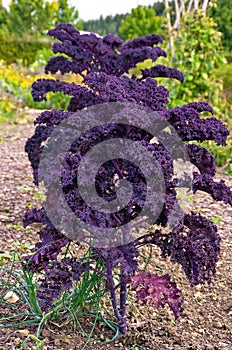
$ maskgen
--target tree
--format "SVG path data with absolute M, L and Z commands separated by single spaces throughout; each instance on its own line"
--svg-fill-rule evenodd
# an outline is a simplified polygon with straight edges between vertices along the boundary
M 9 31 L 17 35 L 21 36 L 25 34 L 29 35 L 38 36 L 45 35 L 48 30 L 60 23 L 64 22 L 68 22 L 74 25 L 79 24 L 79 30 L 82 26 L 78 21 L 78 11 L 73 7 L 69 7 L 67 0 L 53 0 L 51 3 L 47 0 L 12 0 L 9 9 L 9 16 L 8 27 Z
M 69 7 L 67 0 L 54 0 L 51 2 L 47 0 L 12 0 L 8 11 L 0 4 L 0 59 L 2 59 L 9 64 L 16 61 L 22 60 L 24 65 L 28 65 L 34 62 L 37 52 L 45 48 L 45 49 L 49 48 L 51 44 L 49 40 L 46 36 L 47 31 L 62 22 L 68 22 L 74 24 L 78 29 L 82 29 L 82 22 L 78 21 L 78 11 L 73 7 Z
M 171 50 L 171 57 L 174 58 L 175 52 L 174 53 L 173 37 L 176 31 L 179 35 L 181 35 L 180 30 L 180 25 L 182 17 L 186 14 L 194 14 L 198 11 L 200 10 L 202 16 L 205 16 L 209 1 L 210 0 L 175 0 L 171 2 L 171 4 L 170 5 L 168 0 L 164 0 L 166 17 L 167 17 L 168 28 L 169 36 L 169 42 L 167 48 Z M 175 17 L 174 21 L 171 15 L 173 11 L 174 13 L 174 19 Z
M 155 11 L 153 7 L 148 7 L 139 5 L 137 8 L 132 9 L 130 14 L 127 15 L 125 19 L 122 20 L 121 25 L 119 29 L 119 33 L 121 37 L 125 40 L 129 40 L 139 36 L 142 36 L 148 34 L 157 33 L 161 33 L 161 25 L 163 21 L 162 18 L 157 16 Z
M 55 20 L 54 21 L 54 26 L 55 26 L 61 23 L 71 23 L 77 28 L 81 30 L 83 26 L 83 22 L 79 20 L 79 15 L 78 10 L 74 7 L 70 7 L 68 4 L 68 0 L 58 0 L 53 2 L 55 8 L 54 15 Z
M 4 6 L 2 5 L 2 1 L 0 1 L 0 28 L 5 24 L 7 19 L 8 13 Z
M 92 20 L 86 21 L 83 25 L 83 30 L 100 34 L 102 36 L 103 36 L 109 33 L 116 35 L 118 35 L 118 30 L 121 24 L 122 19 L 126 18 L 126 14 L 117 14 L 114 16 L 106 16 L 104 19 L 101 15 L 100 18 L 96 20 Z
M 153 4 L 153 7 L 155 11 L 157 16 L 164 16 L 165 6 L 163 1 L 161 0 L 162 1 L 158 1 Z
M 210 16 L 214 18 L 214 19 L 218 25 L 219 30 L 223 33 L 223 41 L 222 41 L 225 48 L 226 48 L 230 51 L 232 51 L 232 0 L 217 0 L 215 5 L 209 8 L 208 12 Z
M 51 21 L 53 20 L 54 14 L 53 4 L 43 0 L 12 0 L 9 9 L 9 19 L 7 25 L 10 32 L 20 37 L 26 34 L 27 35 L 39 36 L 45 33 L 49 28 Z

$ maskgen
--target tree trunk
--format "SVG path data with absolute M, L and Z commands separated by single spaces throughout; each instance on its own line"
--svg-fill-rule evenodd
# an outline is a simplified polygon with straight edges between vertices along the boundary
M 181 13 L 185 14 L 186 10 L 185 12 L 185 4 L 184 0 L 180 0 L 180 13 Z
M 178 0 L 174 0 L 175 5 L 176 19 L 174 25 L 174 29 L 178 29 L 180 25 L 180 10 L 178 2 Z
M 203 1 L 202 10 L 206 13 L 207 8 L 209 0 L 205 0 Z
M 188 4 L 187 11 L 187 12 L 191 12 L 192 7 L 193 3 L 193 0 L 190 0 Z
M 194 0 L 194 10 L 197 10 L 199 7 L 199 0 Z
M 171 59 L 173 59 L 174 55 L 174 48 L 173 44 L 172 29 L 170 13 L 170 9 L 169 5 L 168 0 L 165 0 L 165 10 L 168 23 L 169 39 L 169 41 L 167 49 L 169 49 L 170 47 L 171 53 Z

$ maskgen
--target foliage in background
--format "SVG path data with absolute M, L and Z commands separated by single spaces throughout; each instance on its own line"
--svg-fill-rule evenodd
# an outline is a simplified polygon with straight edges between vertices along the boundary
M 208 15 L 214 19 L 218 26 L 219 30 L 223 33 L 223 37 L 222 42 L 226 50 L 231 51 L 232 51 L 232 0 L 218 0 L 216 1 L 211 1 L 213 4 L 213 6 L 209 7 L 208 11 Z
M 55 77 L 43 74 L 36 63 L 30 68 L 22 68 L 16 64 L 6 66 L 3 62 L 0 62 L 0 94 L 1 92 L 0 108 L 1 114 L 0 121 L 13 119 L 18 113 L 22 113 L 25 107 L 40 109 L 51 109 L 58 105 L 61 109 L 67 107 L 70 98 L 66 95 L 62 94 L 49 94 L 47 100 L 42 103 L 37 103 L 33 101 L 31 94 L 31 86 L 35 79 L 48 77 L 52 79 Z M 66 75 L 65 79 L 71 82 L 81 83 L 82 77 Z M 65 77 L 60 77 L 62 81 Z
M 32 37 L 38 37 L 45 33 L 45 31 L 49 29 L 49 24 L 51 23 L 54 11 L 53 4 L 45 0 L 31 0 L 33 1 L 25 0 L 12 0 L 9 6 L 9 9 L 7 13 L 7 20 L 5 24 L 10 33 L 14 34 L 17 37 L 22 37 L 26 34 Z
M 159 34 L 161 31 L 161 26 L 164 19 L 157 16 L 155 11 L 152 7 L 148 7 L 139 5 L 137 8 L 133 8 L 130 14 L 125 17 L 125 19 L 122 19 L 121 24 L 118 31 L 120 36 L 125 40 L 129 40 L 139 36 L 143 36 L 143 35 L 155 33 Z
M 165 7 L 164 2 L 163 0 L 159 0 L 155 2 L 154 3 L 152 6 L 150 5 L 149 7 L 152 7 L 156 13 L 157 16 L 163 16 L 165 15 L 164 11 L 165 13 Z M 172 0 L 170 6 L 174 6 L 174 2 Z
M 50 2 L 46 0 L 12 0 L 8 11 L 0 4 L 0 60 L 4 60 L 8 64 L 22 61 L 23 65 L 27 66 L 34 63 L 37 51 L 51 47 L 51 42 L 46 38 L 46 31 L 64 21 L 74 24 L 77 28 L 81 29 L 83 24 L 78 18 L 78 12 L 75 8 L 68 5 L 68 0 L 54 0 Z
M 79 13 L 76 7 L 70 5 L 70 1 L 68 0 L 53 0 L 52 3 L 54 7 L 54 11 L 53 18 L 52 27 L 64 22 L 69 23 L 70 23 L 76 28 L 78 29 L 82 29 L 83 25 L 83 21 L 79 19 Z
M 0 0 L 0 27 L 4 24 L 6 23 L 7 16 L 7 12 L 6 8 L 2 5 L 2 0 Z
M 51 1 L 45 0 L 12 0 L 9 7 L 9 11 L 7 13 L 7 17 L 6 26 L 10 32 L 16 35 L 22 36 L 26 33 L 32 36 L 37 36 L 46 35 L 47 30 L 48 30 L 60 23 L 65 21 L 71 23 L 79 29 L 79 14 L 77 8 L 69 6 L 68 0 L 55 0 Z
M 222 79 L 223 83 L 223 93 L 225 96 L 229 104 L 232 105 L 232 62 L 228 62 L 228 60 L 227 59 L 227 63 L 222 64 L 219 68 L 215 70 L 215 74 L 217 78 Z
M 37 52 L 44 48 L 48 48 L 47 49 L 51 47 L 51 43 L 49 41 L 42 38 L 35 38 L 31 36 L 26 35 L 26 34 L 22 37 L 18 36 L 14 36 L 13 34 L 9 32 L 7 28 L 3 28 L 5 29 L 0 30 L 0 60 L 4 60 L 6 64 L 19 63 L 23 66 L 28 66 L 34 62 Z
M 97 33 L 102 36 L 103 36 L 109 33 L 116 34 L 114 35 L 118 34 L 118 30 L 121 24 L 122 19 L 126 17 L 126 15 L 124 14 L 117 14 L 114 16 L 105 16 L 107 17 L 103 18 L 102 14 L 99 19 L 93 20 L 89 20 L 83 23 L 83 30 L 90 32 Z

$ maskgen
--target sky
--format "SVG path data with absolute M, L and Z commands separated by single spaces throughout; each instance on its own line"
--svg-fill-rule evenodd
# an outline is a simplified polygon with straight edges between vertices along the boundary
M 148 6 L 153 4 L 155 0 L 69 0 L 69 2 L 72 6 L 76 6 L 79 12 L 79 17 L 84 20 L 94 19 L 98 19 L 102 14 L 104 18 L 108 15 L 112 15 L 130 12 L 132 8 L 136 7 L 139 5 L 144 5 Z M 9 4 L 10 0 L 2 0 L 3 4 L 6 8 Z

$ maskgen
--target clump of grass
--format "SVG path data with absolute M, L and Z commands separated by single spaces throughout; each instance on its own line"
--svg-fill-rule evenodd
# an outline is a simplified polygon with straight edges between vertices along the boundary
M 13 312 L 4 317 L 0 318 L 0 328 L 18 328 L 25 326 L 31 325 L 35 326 L 35 334 L 28 334 L 22 343 L 20 349 L 24 349 L 28 342 L 33 340 L 36 344 L 34 349 L 41 349 L 44 342 L 41 338 L 43 329 L 48 322 L 52 322 L 56 324 L 62 324 L 64 328 L 72 326 L 72 331 L 74 335 L 80 329 L 82 336 L 86 337 L 86 341 L 82 349 L 85 349 L 91 339 L 97 323 L 102 322 L 114 333 L 113 337 L 104 343 L 113 341 L 118 337 L 119 331 L 117 324 L 112 320 L 114 317 L 104 304 L 103 299 L 108 295 L 108 289 L 104 280 L 104 273 L 102 263 L 98 260 L 92 271 L 86 271 L 79 282 L 74 285 L 71 290 L 63 292 L 57 300 L 53 300 L 54 304 L 54 308 L 50 311 L 46 313 L 42 312 L 39 305 L 36 293 L 38 289 L 38 281 L 43 275 L 34 274 L 33 271 L 29 270 L 22 257 L 19 252 L 14 252 L 9 259 L 8 255 L 1 268 L 3 276 L 0 277 L 0 308 L 9 307 Z M 88 335 L 81 324 L 81 320 L 87 317 L 92 319 L 92 327 Z M 9 292 L 17 298 L 15 302 L 10 299 L 6 297 Z M 88 250 L 84 257 L 87 261 L 90 254 Z M 94 269 L 102 271 L 102 274 L 95 272 Z M 64 254 L 65 255 L 69 254 L 68 247 Z M 102 340 L 99 340 L 101 344 L 104 344 Z M 20 309 L 25 311 L 20 312 Z

